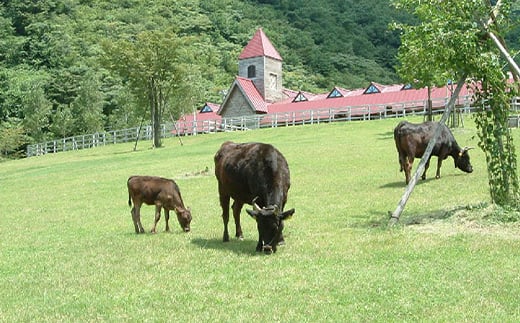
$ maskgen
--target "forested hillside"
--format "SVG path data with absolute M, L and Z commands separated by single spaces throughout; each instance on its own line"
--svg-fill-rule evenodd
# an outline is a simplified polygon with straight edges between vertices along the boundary
M 370 81 L 390 83 L 398 80 L 394 70 L 399 37 L 387 27 L 392 20 L 403 21 L 411 19 L 391 8 L 390 0 L 340 1 L 306 0 L 157 0 L 43 0 L 37 1 L 13 0 L 0 2 L 0 142 L 0 156 L 12 154 L 15 146 L 18 150 L 24 144 L 111 128 L 123 128 L 136 125 L 146 114 L 146 108 L 125 77 L 109 68 L 106 50 L 123 42 L 132 42 L 145 32 L 166 32 L 182 40 L 182 60 L 177 64 L 183 67 L 183 78 L 177 83 L 190 90 L 189 99 L 171 108 L 174 118 L 184 111 L 191 111 L 205 101 L 221 102 L 222 91 L 227 89 L 237 72 L 237 57 L 256 29 L 262 27 L 284 59 L 284 87 L 313 91 L 327 91 L 334 85 L 348 88 L 364 86 Z M 140 66 L 134 66 L 138 73 Z

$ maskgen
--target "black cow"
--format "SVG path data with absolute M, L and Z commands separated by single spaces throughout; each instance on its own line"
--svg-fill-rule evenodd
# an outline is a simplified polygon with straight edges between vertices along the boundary
M 229 141 L 222 144 L 214 157 L 215 167 L 215 173 L 217 180 L 224 227 L 223 242 L 229 241 L 228 226 L 230 198 L 233 198 L 234 202 L 232 206 L 236 229 L 236 238 L 243 238 L 240 222 L 240 214 L 242 207 L 245 203 L 253 205 L 253 210 L 246 210 L 248 214 L 256 220 L 259 236 L 256 250 L 268 253 L 275 253 L 278 245 L 284 242 L 283 234 L 284 220 L 294 215 L 294 209 L 283 212 L 287 199 L 287 195 L 290 185 L 290 174 L 287 162 L 283 155 L 271 145 L 260 143 L 234 143 Z
M 406 185 L 412 179 L 410 174 L 414 159 L 422 157 L 430 140 L 434 134 L 438 124 L 441 128 L 440 134 L 437 139 L 431 155 L 438 157 L 436 178 L 440 178 L 440 169 L 443 160 L 450 156 L 454 158 L 455 167 L 460 169 L 465 172 L 470 173 L 473 171 L 468 153 L 469 147 L 460 148 L 449 129 L 446 125 L 435 122 L 426 122 L 419 124 L 414 124 L 406 121 L 402 121 L 394 128 L 394 139 L 399 156 L 400 170 L 405 172 Z M 430 159 L 428 159 L 422 177 L 423 181 L 426 177 L 426 172 L 429 166 Z
M 174 210 L 177 216 L 178 221 L 182 229 L 186 232 L 190 232 L 190 224 L 192 219 L 190 209 L 185 207 L 181 196 L 179 188 L 173 180 L 160 177 L 150 176 L 131 176 L 127 182 L 129 196 L 128 203 L 130 207 L 133 201 L 134 206 L 131 211 L 136 233 L 144 233 L 144 229 L 140 220 L 140 209 L 142 204 L 155 205 L 155 221 L 151 232 L 156 233 L 156 226 L 161 216 L 161 208 L 165 209 L 166 231 L 169 231 L 169 211 Z

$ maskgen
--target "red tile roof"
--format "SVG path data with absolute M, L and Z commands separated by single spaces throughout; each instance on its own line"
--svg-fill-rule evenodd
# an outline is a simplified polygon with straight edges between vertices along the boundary
M 259 28 L 249 42 L 245 47 L 239 57 L 239 59 L 243 59 L 257 57 L 265 56 L 282 61 L 282 58 L 270 41 L 261 28 Z
M 312 96 L 306 95 L 308 101 L 292 102 L 292 100 L 287 100 L 280 102 L 268 105 L 268 113 L 292 112 L 296 111 L 313 110 L 332 108 L 361 107 L 364 106 L 375 106 L 380 105 L 382 110 L 387 106 L 396 106 L 407 103 L 411 104 L 415 101 L 417 105 L 421 105 L 428 97 L 427 88 L 402 90 L 403 84 L 398 84 L 386 86 L 377 84 L 377 86 L 381 93 L 364 94 L 365 89 L 349 90 L 336 88 L 344 97 L 326 98 L 329 93 Z M 451 94 L 448 88 L 446 86 L 438 88 L 432 88 L 431 99 L 440 103 L 444 99 L 448 100 Z M 468 95 L 468 90 L 464 86 L 459 96 L 463 96 Z
M 241 87 L 243 92 L 246 96 L 246 99 L 248 99 L 253 107 L 255 108 L 256 112 L 267 113 L 268 111 L 268 104 L 264 100 L 262 96 L 254 84 L 252 80 L 245 78 L 241 77 L 237 77 L 236 80 L 237 84 Z
M 247 100 L 257 113 L 267 113 L 268 111 L 267 104 L 258 90 L 252 80 L 243 77 L 237 76 L 230 89 L 227 95 L 231 94 L 234 87 L 238 87 L 245 98 Z M 220 115 L 227 99 L 227 96 L 223 103 L 220 107 L 217 113 Z

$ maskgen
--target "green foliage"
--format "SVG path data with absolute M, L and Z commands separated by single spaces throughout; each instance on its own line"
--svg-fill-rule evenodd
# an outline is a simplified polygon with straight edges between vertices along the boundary
M 20 157 L 24 152 L 19 150 L 21 145 L 27 143 L 27 139 L 24 133 L 24 128 L 20 124 L 16 124 L 13 122 L 0 122 L 0 161 L 5 158 L 16 158 Z
M 4 69 L 5 85 L 3 96 L 3 117 L 4 123 L 14 119 L 21 120 L 21 124 L 27 136 L 34 141 L 42 141 L 46 139 L 46 131 L 50 121 L 51 109 L 51 104 L 45 95 L 45 89 L 48 84 L 49 79 L 49 75 L 43 71 L 35 70 L 26 66 L 18 66 L 18 68 L 8 69 Z
M 495 32 L 507 29 L 510 16 L 509 8 L 510 1 L 503 1 L 499 7 L 487 2 L 470 0 L 453 2 L 441 1 L 398 0 L 394 2 L 397 8 L 409 10 L 421 21 L 418 25 L 396 25 L 402 32 L 402 43 L 398 56 L 401 63 L 399 71 L 403 78 L 420 86 L 439 85 L 466 75 L 475 94 L 475 102 L 482 107 L 476 118 L 480 146 L 486 154 L 490 193 L 494 202 L 500 205 L 517 204 L 519 190 L 516 155 L 510 130 L 508 126 L 511 99 L 518 92 L 508 86 L 508 76 L 501 70 L 504 63 L 497 47 L 488 37 L 488 20 L 492 21 L 491 30 Z M 498 11 L 495 15 L 490 15 L 494 8 Z
M 518 206 L 519 191 L 518 182 L 516 152 L 511 131 L 508 124 L 510 113 L 510 103 L 513 96 L 518 95 L 517 91 L 509 86 L 501 70 L 501 66 L 495 66 L 483 63 L 481 71 L 484 78 L 479 86 L 475 86 L 477 105 L 481 107 L 476 117 L 476 123 L 479 128 L 479 145 L 486 153 L 486 157 L 491 197 L 493 201 L 500 205 L 507 205 Z M 500 64 L 498 60 L 489 58 L 489 61 Z

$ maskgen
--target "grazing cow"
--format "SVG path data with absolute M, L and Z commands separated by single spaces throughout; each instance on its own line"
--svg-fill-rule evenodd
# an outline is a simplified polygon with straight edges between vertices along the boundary
M 259 237 L 256 250 L 271 253 L 276 252 L 277 245 L 284 242 L 283 234 L 284 220 L 294 215 L 294 209 L 283 212 L 287 199 L 287 195 L 290 185 L 290 174 L 287 162 L 283 155 L 271 145 L 260 143 L 234 143 L 229 141 L 222 144 L 214 157 L 215 167 L 215 173 L 217 180 L 224 227 L 223 242 L 229 241 L 228 226 L 230 198 L 233 198 L 234 202 L 232 206 L 236 229 L 236 238 L 243 238 L 240 222 L 240 214 L 242 207 L 245 203 L 253 205 L 253 210 L 246 210 L 248 214 L 256 220 Z
M 169 231 L 169 211 L 174 210 L 177 215 L 178 221 L 182 229 L 186 232 L 190 232 L 191 214 L 190 209 L 185 209 L 178 185 L 173 180 L 154 176 L 131 176 L 127 182 L 129 197 L 128 203 L 131 207 L 133 202 L 134 206 L 131 211 L 136 233 L 145 233 L 140 220 L 140 209 L 142 204 L 155 205 L 155 221 L 151 232 L 156 233 L 156 226 L 161 216 L 161 208 L 165 209 L 166 231 Z
M 436 178 L 440 178 L 440 169 L 443 160 L 450 156 L 454 158 L 455 167 L 460 169 L 465 172 L 470 173 L 473 171 L 468 153 L 469 147 L 460 148 L 449 129 L 446 125 L 435 122 L 426 122 L 419 124 L 414 124 L 406 121 L 402 121 L 394 128 L 394 139 L 399 156 L 400 170 L 405 172 L 406 185 L 412 179 L 410 174 L 414 159 L 422 157 L 430 140 L 433 136 L 437 125 L 441 127 L 440 134 L 433 148 L 431 156 L 438 156 Z M 430 159 L 428 159 L 422 177 L 423 181 L 426 177 L 426 172 L 429 166 Z

